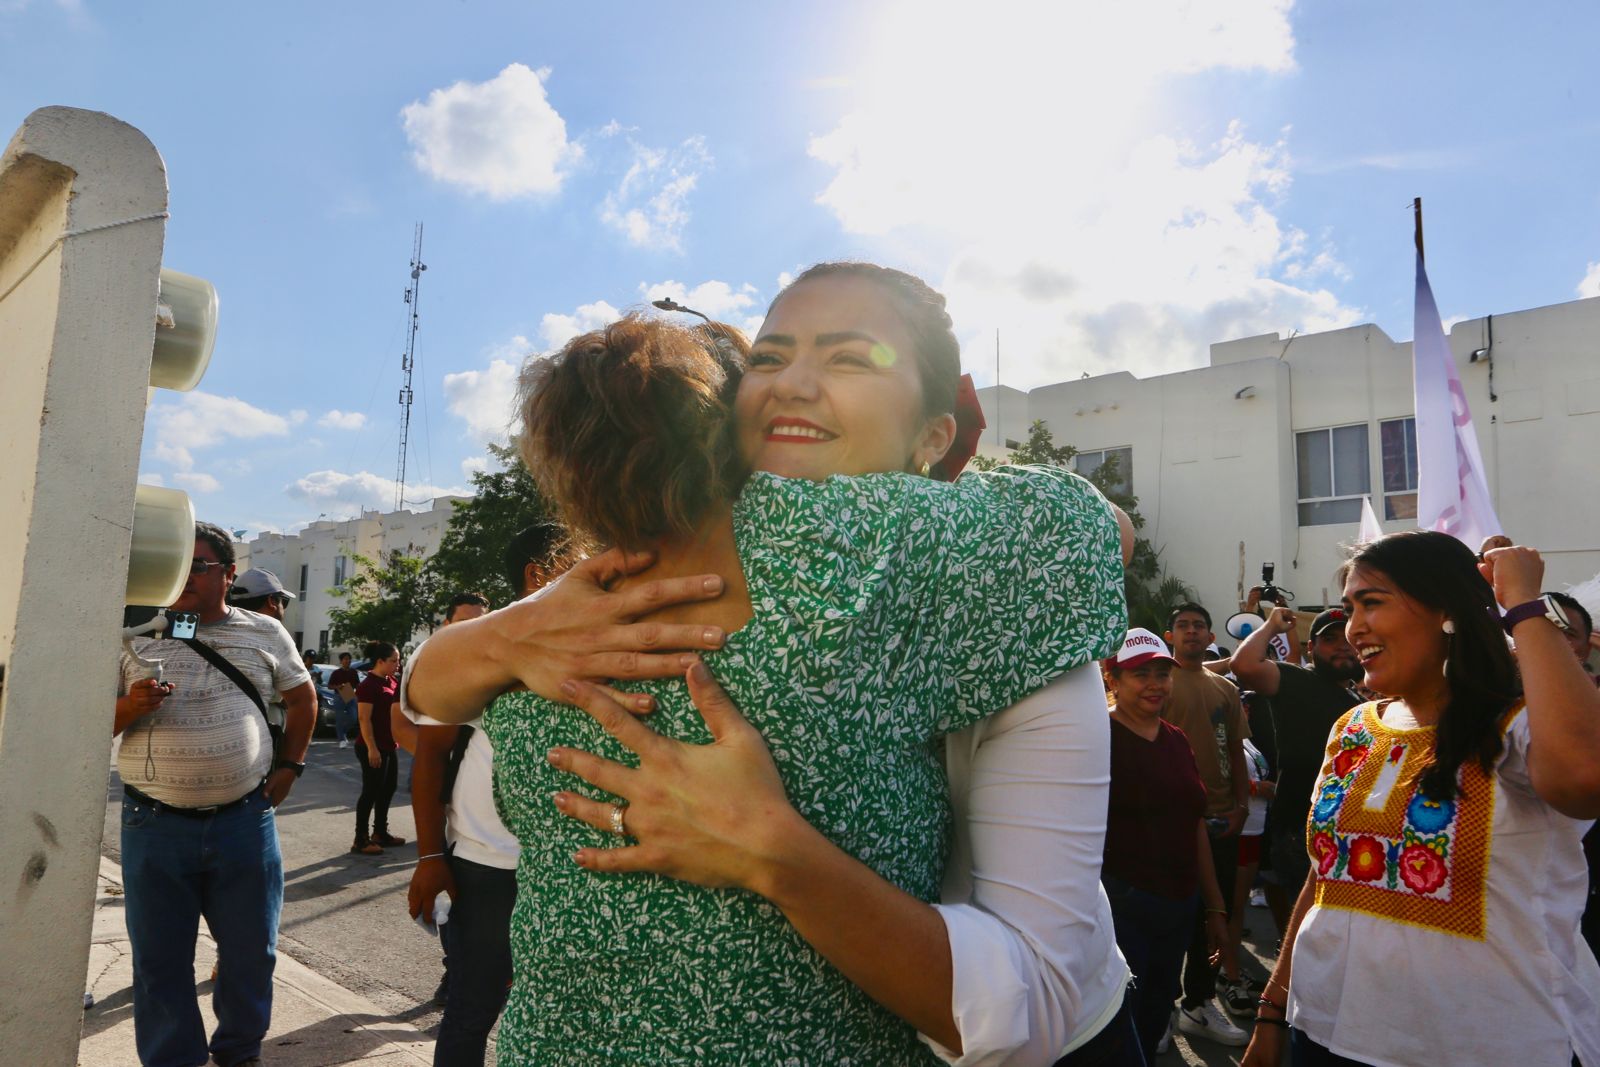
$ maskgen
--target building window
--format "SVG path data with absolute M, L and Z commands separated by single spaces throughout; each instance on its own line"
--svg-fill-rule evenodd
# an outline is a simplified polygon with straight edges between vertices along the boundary
M 307 589 L 309 566 L 304 564 L 300 566 L 299 587 L 299 596 L 302 601 L 305 598 Z
M 296 631 L 294 634 L 294 643 L 297 650 L 304 650 L 304 631 Z
M 323 660 L 328 659 L 329 641 L 329 631 L 324 629 L 319 631 L 318 648 L 318 659 Z
M 1414 519 L 1417 515 L 1418 464 L 1415 419 L 1410 417 L 1380 422 L 1381 465 L 1384 496 L 1384 515 L 1386 519 Z
M 341 555 L 334 557 L 333 574 L 333 583 L 335 588 L 343 590 L 346 580 L 347 556 Z
M 1308 526 L 1359 522 L 1361 498 L 1370 492 L 1368 428 L 1364 423 L 1303 432 L 1296 434 L 1299 505 L 1299 525 Z
M 1074 470 L 1083 477 L 1090 478 L 1108 462 L 1115 463 L 1115 480 L 1105 487 L 1108 493 L 1118 495 L 1132 495 L 1132 451 L 1131 446 L 1090 452 L 1078 452 L 1074 458 Z

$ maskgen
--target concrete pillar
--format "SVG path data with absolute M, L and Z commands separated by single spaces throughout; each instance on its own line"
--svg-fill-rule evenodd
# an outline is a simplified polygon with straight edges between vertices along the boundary
M 120 628 L 162 257 L 167 189 L 163 161 L 140 131 L 105 114 L 54 106 L 30 114 L 0 157 L 0 464 L 0 783 L 0 1054 L 5 1063 L 69 1067 L 76 1062 L 96 876 L 104 815 Z

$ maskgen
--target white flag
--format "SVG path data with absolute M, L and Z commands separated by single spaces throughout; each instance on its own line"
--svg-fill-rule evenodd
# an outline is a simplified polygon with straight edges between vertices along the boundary
M 1384 532 L 1372 505 L 1370 496 L 1364 496 L 1362 503 L 1362 512 L 1358 534 L 1358 543 L 1366 543 L 1377 540 L 1384 536 Z
M 1503 532 L 1487 490 L 1483 465 L 1467 402 L 1419 253 L 1417 258 L 1413 356 L 1418 472 L 1417 527 L 1450 533 L 1476 552 L 1485 537 Z

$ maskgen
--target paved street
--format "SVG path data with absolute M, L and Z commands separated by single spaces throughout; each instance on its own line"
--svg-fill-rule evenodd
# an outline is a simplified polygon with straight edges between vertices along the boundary
M 353 805 L 359 792 L 359 773 L 352 750 L 339 750 L 333 740 L 318 738 L 311 747 L 305 774 L 278 815 L 286 886 L 280 949 L 313 971 L 366 998 L 398 1019 L 435 1034 L 440 1012 L 431 1000 L 441 973 L 438 943 L 413 924 L 406 912 L 406 892 L 416 854 L 410 795 L 405 789 L 410 759 L 401 751 L 400 787 L 391 810 L 390 829 L 409 843 L 375 858 L 349 853 L 354 829 Z M 1169 1054 L 1153 1057 L 1153 1066 L 1200 1065 L 1219 1067 L 1237 1063 L 1242 1050 L 1201 1042 L 1192 1050 L 1185 1038 L 1177 1037 Z M 113 771 L 109 782 L 104 851 L 119 860 L 121 782 Z M 1251 909 L 1246 925 L 1271 943 L 1271 920 L 1265 909 Z M 1266 967 L 1253 944 L 1249 972 L 1264 978 Z

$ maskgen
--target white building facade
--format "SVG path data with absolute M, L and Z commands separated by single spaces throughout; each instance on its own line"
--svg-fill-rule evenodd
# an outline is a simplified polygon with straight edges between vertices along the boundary
M 319 661 L 328 661 L 344 650 L 361 659 L 361 649 L 331 647 L 329 637 L 331 610 L 345 606 L 345 599 L 339 592 L 356 572 L 356 555 L 379 562 L 395 551 L 427 558 L 438 549 L 456 506 L 467 501 L 469 497 L 447 496 L 433 499 L 428 511 L 363 512 L 359 518 L 338 521 L 318 520 L 296 534 L 263 533 L 245 545 L 238 545 L 238 570 L 254 567 L 272 572 L 295 597 L 283 621 L 299 648 L 319 651 Z
M 1414 527 L 1416 476 L 1411 343 L 1398 343 L 1371 324 L 1291 338 L 1267 335 L 1211 345 L 1209 366 L 1143 379 L 1124 372 L 1041 387 L 1025 393 L 1002 386 L 979 390 L 988 425 L 980 451 L 997 458 L 1026 438 L 1032 420 L 1047 422 L 1057 443 L 1078 447 L 1081 471 L 1116 453 L 1147 524 L 1144 530 L 1170 572 L 1194 588 L 1220 628 L 1269 561 L 1276 564 L 1275 584 L 1296 593 L 1295 607 L 1312 609 L 1340 598 L 1333 573 L 1357 535 L 1362 497 L 1369 495 L 1387 533 Z M 1448 336 L 1472 413 L 1495 509 L 1509 537 L 1540 550 L 1546 561 L 1545 588 L 1566 589 L 1600 571 L 1600 298 L 1459 322 Z

